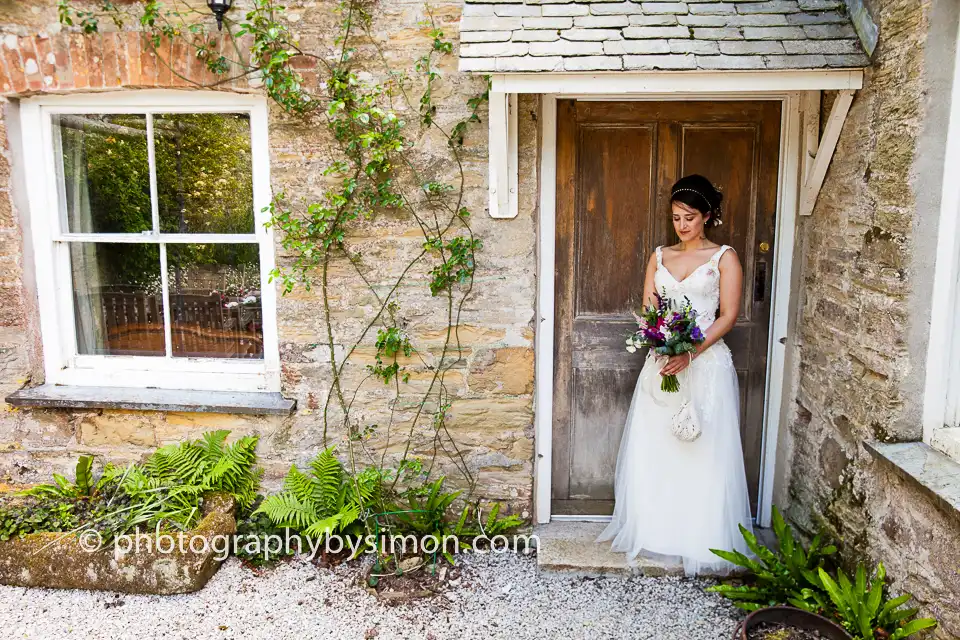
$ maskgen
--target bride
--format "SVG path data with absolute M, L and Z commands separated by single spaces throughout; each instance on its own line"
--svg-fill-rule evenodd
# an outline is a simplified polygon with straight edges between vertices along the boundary
M 648 263 L 644 285 L 644 304 L 656 304 L 655 291 L 679 302 L 688 297 L 697 313 L 697 322 L 706 337 L 694 353 L 666 358 L 649 353 L 642 369 L 629 408 L 616 463 L 615 480 L 615 506 L 612 520 L 595 541 L 612 540 L 611 549 L 626 552 L 628 563 L 635 564 L 639 555 L 682 564 L 687 575 L 728 573 L 734 566 L 711 553 L 710 549 L 737 550 L 751 557 L 737 525 L 753 529 L 740 437 L 738 380 L 730 352 L 721 338 L 734 327 L 741 304 L 742 270 L 737 254 L 730 247 L 715 244 L 706 238 L 705 230 L 720 224 L 722 194 L 702 175 L 689 175 L 679 180 L 671 190 L 672 221 L 680 242 L 672 247 L 658 247 Z M 693 442 L 679 440 L 671 432 L 671 421 L 681 401 L 690 398 L 702 432 Z M 681 389 L 678 394 L 660 391 L 660 374 L 678 374 Z

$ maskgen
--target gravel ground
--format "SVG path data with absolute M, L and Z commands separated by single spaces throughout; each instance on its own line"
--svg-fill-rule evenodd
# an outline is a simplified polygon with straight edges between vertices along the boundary
M 241 639 L 330 638 L 340 640 L 374 638 L 378 640 L 409 639 L 427 640 L 508 638 L 512 640 L 561 638 L 565 640 L 620 638 L 664 640 L 718 640 L 730 638 L 738 612 L 719 597 L 702 591 L 709 582 L 680 578 L 593 578 L 537 573 L 536 558 L 511 554 L 463 555 L 457 561 L 464 569 L 459 584 L 443 596 L 390 606 L 382 603 L 359 585 L 360 568 L 357 563 L 322 570 L 305 561 L 295 560 L 256 574 L 231 557 L 201 592 L 177 596 L 136 596 L 99 592 L 47 590 L 0 586 L 0 635 L 4 638 L 82 639 Z

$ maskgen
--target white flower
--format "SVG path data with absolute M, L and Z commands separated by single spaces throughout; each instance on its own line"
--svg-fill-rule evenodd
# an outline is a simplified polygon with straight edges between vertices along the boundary
M 638 350 L 633 346 L 631 345 L 626 347 L 626 350 L 631 353 L 634 353 Z

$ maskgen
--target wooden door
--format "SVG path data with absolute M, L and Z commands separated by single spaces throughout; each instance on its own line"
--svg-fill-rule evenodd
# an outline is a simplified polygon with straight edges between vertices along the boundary
M 656 246 L 676 243 L 669 208 L 670 186 L 683 175 L 700 172 L 714 182 L 723 192 L 723 225 L 709 231 L 710 239 L 736 248 L 744 268 L 743 303 L 736 327 L 724 338 L 733 353 L 741 390 L 741 433 L 752 508 L 756 515 L 760 471 L 763 413 L 773 258 L 781 109 L 778 101 L 672 102 L 627 102 L 562 100 L 558 102 L 555 350 L 552 493 L 552 514 L 603 515 L 612 513 L 615 463 L 627 410 L 643 361 L 641 354 L 628 354 L 623 337 L 635 326 L 629 311 L 641 303 L 646 261 Z

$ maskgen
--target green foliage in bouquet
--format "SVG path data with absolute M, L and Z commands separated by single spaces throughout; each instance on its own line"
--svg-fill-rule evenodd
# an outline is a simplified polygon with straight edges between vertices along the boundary
M 689 299 L 685 296 L 682 303 L 669 298 L 664 288 L 662 294 L 655 292 L 656 304 L 644 306 L 639 314 L 633 313 L 638 325 L 638 330 L 628 335 L 626 342 L 626 351 L 633 353 L 640 349 L 648 347 L 652 353 L 667 357 L 681 355 L 695 351 L 697 345 L 702 343 L 705 338 L 696 321 L 697 313 Z M 680 389 L 678 377 L 673 374 L 662 375 L 661 389 L 666 392 L 676 393 Z

